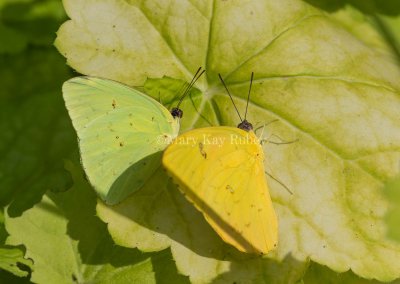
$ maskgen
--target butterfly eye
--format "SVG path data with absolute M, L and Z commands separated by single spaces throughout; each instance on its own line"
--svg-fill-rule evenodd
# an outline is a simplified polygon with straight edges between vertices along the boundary
M 183 111 L 180 109 L 176 107 L 174 107 L 170 112 L 173 117 L 176 118 L 182 118 L 183 114 Z
M 240 129 L 241 129 L 248 132 L 248 131 L 253 130 L 253 125 L 249 122 L 246 120 L 244 120 L 240 123 L 239 123 L 237 127 Z

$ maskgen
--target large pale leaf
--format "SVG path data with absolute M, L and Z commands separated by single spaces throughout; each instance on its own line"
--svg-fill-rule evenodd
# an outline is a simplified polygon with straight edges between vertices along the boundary
M 400 70 L 395 57 L 379 35 L 370 41 L 336 18 L 300 0 L 206 1 L 145 1 L 65 0 L 64 5 L 71 19 L 59 29 L 56 45 L 71 66 L 82 73 L 115 79 L 132 85 L 143 84 L 147 77 L 171 76 L 188 80 L 200 64 L 207 69 L 207 76 L 198 86 L 203 94 L 195 99 L 195 108 L 185 112 L 184 120 L 191 121 L 183 129 L 206 125 L 204 117 L 217 119 L 219 124 L 235 126 L 239 121 L 217 77 L 217 73 L 222 73 L 240 108 L 244 110 L 250 72 L 256 72 L 248 118 L 258 126 L 275 119 L 280 120 L 267 127 L 266 132 L 287 140 L 300 139 L 295 143 L 281 146 L 266 144 L 264 148 L 268 171 L 283 182 L 295 193 L 291 196 L 274 180 L 269 179 L 271 193 L 280 223 L 279 248 L 270 258 L 281 261 L 289 254 L 301 265 L 309 258 L 338 272 L 352 270 L 361 277 L 388 281 L 400 277 L 400 245 L 387 239 L 384 218 L 389 205 L 381 193 L 384 182 L 397 173 L 397 164 L 400 157 L 400 123 L 397 116 L 400 105 Z M 249 259 L 229 248 L 212 232 L 199 213 L 171 185 L 167 190 L 168 178 L 160 171 L 146 187 L 115 208 L 99 204 L 98 213 L 108 224 L 111 233 L 118 244 L 147 251 L 156 251 L 170 247 L 180 272 L 191 277 L 193 282 L 205 282 L 223 277 L 225 281 L 268 281 L 266 276 L 274 267 L 267 264 L 269 260 Z

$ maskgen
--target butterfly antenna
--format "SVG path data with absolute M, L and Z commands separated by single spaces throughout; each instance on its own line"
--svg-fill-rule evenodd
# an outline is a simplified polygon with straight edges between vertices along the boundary
M 250 84 L 248 94 L 246 107 L 244 120 L 246 120 L 248 108 L 250 95 L 251 91 L 252 85 L 254 74 L 254 72 L 251 73 L 251 77 Z
M 200 71 L 201 69 L 201 68 L 200 66 L 197 70 L 190 83 L 185 82 L 184 85 L 185 89 L 184 87 L 184 91 L 182 96 L 183 98 L 188 90 L 189 88 L 190 90 L 190 85 L 191 85 L 193 81 L 196 77 Z M 178 92 L 181 93 L 182 89 Z
M 195 83 L 202 75 L 205 71 L 206 70 L 201 71 L 202 67 L 199 67 L 191 81 L 187 86 L 176 107 L 173 107 L 170 111 L 170 112 L 174 119 L 175 118 L 182 118 L 183 114 L 183 112 L 179 107 L 186 95 L 189 94 L 191 89 Z
M 189 85 L 189 83 L 185 82 L 184 82 L 181 87 L 177 93 L 178 94 L 185 93 L 183 92 Z
M 201 72 L 202 67 L 199 67 L 191 81 L 186 88 L 177 105 L 177 107 L 178 109 L 183 100 L 187 95 L 193 86 L 200 77 L 204 74 L 205 70 L 202 70 Z
M 218 75 L 227 92 L 234 106 L 241 121 L 243 122 L 242 118 L 237 108 L 235 103 L 234 102 L 232 97 L 223 79 L 222 78 L 222 77 L 219 73 Z

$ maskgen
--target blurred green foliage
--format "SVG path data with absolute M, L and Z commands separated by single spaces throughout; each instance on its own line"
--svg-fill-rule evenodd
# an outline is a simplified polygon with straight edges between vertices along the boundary
M 57 28 L 66 18 L 61 1 L 46 0 L 42 1 L 14 1 L 0 1 L 0 130 L 2 134 L 0 141 L 0 206 L 12 216 L 17 216 L 40 200 L 47 189 L 65 190 L 73 184 L 70 175 L 64 168 L 62 160 L 76 153 L 75 136 L 64 107 L 60 91 L 62 83 L 73 74 L 53 46 Z M 28 276 L 31 261 L 23 258 L 25 252 L 22 248 L 5 245 L 7 234 L 4 228 L 4 218 L 0 219 L 0 267 L 10 272 L 0 271 L 0 283 L 29 282 L 26 278 L 14 278 L 13 274 L 20 276 Z
M 51 189 L 60 191 L 65 190 L 71 185 L 71 177 L 63 168 L 63 159 L 70 157 L 76 150 L 74 133 L 65 110 L 60 90 L 63 82 L 72 75 L 62 58 L 52 45 L 58 25 L 66 19 L 60 1 L 47 1 L 6 1 L 0 7 L 0 24 L 7 32 L 1 34 L 1 41 L 6 43 L 5 48 L 0 50 L 0 78 L 2 87 L 0 91 L 0 117 L 0 128 L 3 135 L 0 144 L 0 152 L 2 157 L 0 161 L 0 206 L 9 205 L 8 212 L 11 216 L 17 216 L 40 200 L 46 190 Z

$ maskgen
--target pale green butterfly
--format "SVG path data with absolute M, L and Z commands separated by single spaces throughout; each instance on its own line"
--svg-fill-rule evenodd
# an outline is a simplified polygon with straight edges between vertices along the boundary
M 169 111 L 161 104 L 152 98 L 134 89 L 115 81 L 94 77 L 74 77 L 63 84 L 63 97 L 78 138 L 82 164 L 88 179 L 101 199 L 110 204 L 116 204 L 143 186 L 161 164 L 162 152 L 167 146 L 178 134 L 180 125 L 179 120 L 182 116 L 183 112 L 179 109 L 179 105 L 197 80 L 204 72 L 199 68 L 192 80 L 185 90 L 177 106 Z

